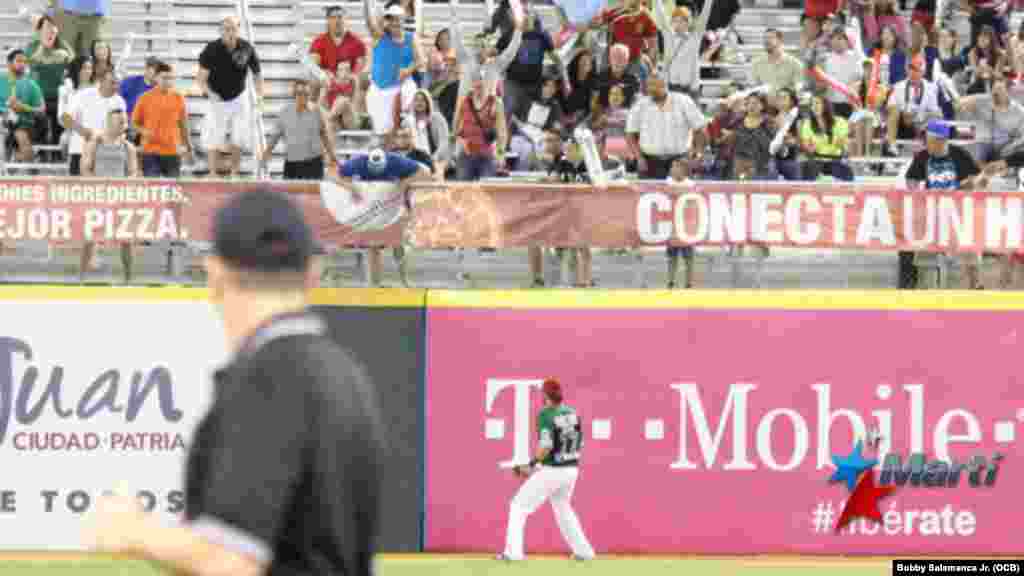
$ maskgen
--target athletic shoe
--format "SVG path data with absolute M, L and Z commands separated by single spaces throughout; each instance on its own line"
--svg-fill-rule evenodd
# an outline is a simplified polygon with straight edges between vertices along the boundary
M 500 561 L 509 562 L 515 562 L 522 561 L 525 560 L 521 558 L 517 559 L 512 558 L 503 553 L 497 555 L 496 559 Z
M 590 557 L 582 556 L 574 554 L 573 556 L 572 554 L 572 559 L 579 562 L 583 562 L 592 560 L 595 558 L 592 556 Z

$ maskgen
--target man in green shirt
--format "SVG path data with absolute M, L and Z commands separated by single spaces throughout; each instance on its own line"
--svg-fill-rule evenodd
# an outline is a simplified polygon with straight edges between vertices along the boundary
M 591 560 L 595 553 L 584 533 L 570 502 L 579 471 L 579 463 L 583 445 L 583 438 L 581 420 L 575 409 L 563 404 L 562 389 L 558 380 L 548 379 L 543 382 L 545 405 L 538 416 L 539 446 L 534 459 L 527 465 L 516 466 L 515 471 L 519 476 L 530 476 L 511 501 L 505 548 L 503 553 L 498 556 L 499 560 L 516 561 L 524 559 L 524 535 L 526 519 L 546 501 L 550 499 L 560 533 L 572 550 L 574 558 L 578 560 Z
M 0 113 L 3 117 L 5 128 L 12 133 L 16 148 L 15 159 L 19 162 L 32 162 L 33 154 L 31 134 L 37 120 L 36 115 L 45 111 L 44 100 L 39 85 L 26 75 L 27 59 L 23 50 L 15 49 L 7 55 L 7 74 L 0 74 Z
M 60 38 L 60 30 L 51 16 L 43 15 L 36 25 L 37 36 L 25 50 L 31 69 L 31 76 L 41 88 L 46 105 L 49 123 L 46 143 L 55 144 L 59 141 L 63 128 L 57 118 L 60 87 L 64 80 L 66 69 L 74 58 L 74 50 Z M 37 134 L 46 129 L 46 125 L 40 124 L 37 128 Z

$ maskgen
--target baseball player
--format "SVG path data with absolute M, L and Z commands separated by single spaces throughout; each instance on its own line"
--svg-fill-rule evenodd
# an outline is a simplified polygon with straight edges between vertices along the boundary
M 506 542 L 504 552 L 498 556 L 498 560 L 515 561 L 524 559 L 524 535 L 526 519 L 546 501 L 550 499 L 560 533 L 571 548 L 576 561 L 594 559 L 595 553 L 584 533 L 570 502 L 579 472 L 579 463 L 583 440 L 581 421 L 575 409 L 562 403 L 562 390 L 558 380 L 546 379 L 543 384 L 545 406 L 538 415 L 539 448 L 534 459 L 527 465 L 516 466 L 514 472 L 521 477 L 528 477 L 510 503 Z

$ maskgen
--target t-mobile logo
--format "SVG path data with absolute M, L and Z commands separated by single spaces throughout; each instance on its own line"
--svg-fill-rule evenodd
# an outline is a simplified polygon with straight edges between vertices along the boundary
M 542 379 L 518 380 L 487 379 L 486 404 L 485 408 L 487 415 L 492 412 L 495 401 L 502 391 L 512 387 L 514 394 L 514 407 L 512 433 L 514 441 L 513 454 L 511 460 L 501 462 L 499 466 L 508 467 L 528 462 L 530 458 L 530 395 L 532 387 L 540 391 L 543 383 Z M 488 418 L 485 427 L 485 437 L 489 439 L 499 439 L 505 437 L 505 421 L 501 419 Z

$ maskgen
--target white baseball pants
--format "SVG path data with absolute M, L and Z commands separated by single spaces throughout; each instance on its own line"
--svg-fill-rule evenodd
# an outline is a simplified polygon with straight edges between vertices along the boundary
M 578 466 L 552 467 L 544 466 L 530 476 L 522 485 L 510 503 L 506 540 L 504 555 L 511 560 L 520 560 L 524 558 L 524 534 L 527 517 L 535 511 L 549 499 L 552 507 L 559 530 L 575 556 L 587 559 L 593 558 L 595 554 L 583 531 L 578 518 L 571 506 L 570 502 L 579 472 Z

